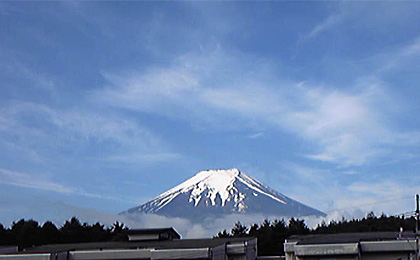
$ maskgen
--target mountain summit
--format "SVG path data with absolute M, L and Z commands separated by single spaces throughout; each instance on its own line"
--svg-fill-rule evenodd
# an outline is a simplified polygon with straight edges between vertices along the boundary
M 232 169 L 201 171 L 189 179 L 175 187 L 161 194 L 155 198 L 139 206 L 120 213 L 126 215 L 141 213 L 151 213 L 171 217 L 176 217 L 185 218 L 193 220 L 200 220 L 210 217 L 221 217 L 228 214 L 261 214 L 265 216 L 299 217 L 309 215 L 324 216 L 324 213 L 296 201 L 274 190 L 237 169 Z

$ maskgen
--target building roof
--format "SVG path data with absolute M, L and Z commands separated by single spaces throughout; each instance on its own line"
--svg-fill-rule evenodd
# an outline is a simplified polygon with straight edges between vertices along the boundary
M 238 243 L 256 239 L 252 237 L 244 237 L 242 238 L 223 238 L 201 239 L 181 239 L 158 241 L 159 240 L 151 241 L 117 242 L 100 242 L 88 243 L 66 244 L 58 244 L 48 245 L 26 248 L 22 253 L 55 253 L 69 251 L 80 250 L 103 249 L 127 249 L 144 248 L 167 249 L 175 249 L 198 248 L 214 247 L 228 243 Z
M 180 235 L 174 228 L 170 227 L 168 228 L 157 228 L 137 229 L 131 229 L 127 230 L 127 234 L 128 236 L 139 235 L 158 234 L 165 234 L 163 233 L 169 234 L 168 240 L 169 239 L 180 239 L 181 237 Z
M 412 232 L 365 232 L 363 233 L 348 233 L 326 234 L 302 235 L 295 235 L 288 238 L 286 242 L 297 242 L 298 245 L 319 244 L 328 244 L 351 243 L 355 243 L 363 241 L 384 241 L 404 239 L 414 239 L 416 235 Z
M 0 254 L 9 253 L 13 253 L 18 252 L 18 246 L 14 246 L 10 245 L 6 246 L 7 245 L 1 245 L 0 248 Z

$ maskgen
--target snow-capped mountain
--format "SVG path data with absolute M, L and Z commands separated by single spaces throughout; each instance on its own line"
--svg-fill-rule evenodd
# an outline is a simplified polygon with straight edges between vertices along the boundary
M 311 215 L 320 216 L 324 216 L 324 213 L 296 201 L 274 190 L 237 169 L 228 169 L 224 170 L 215 170 L 201 171 L 189 179 L 175 187 L 161 194 L 155 198 L 139 206 L 120 213 L 126 215 L 141 213 L 150 213 L 172 217 L 179 217 L 194 220 L 200 220 L 210 217 L 221 217 L 227 214 L 261 214 L 267 216 L 297 217 Z

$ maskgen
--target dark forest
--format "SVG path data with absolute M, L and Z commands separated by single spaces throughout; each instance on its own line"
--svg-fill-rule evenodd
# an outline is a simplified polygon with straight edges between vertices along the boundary
M 351 232 L 399 231 L 401 227 L 406 231 L 414 231 L 416 223 L 414 218 L 407 218 L 382 215 L 378 217 L 370 212 L 366 217 L 358 219 L 334 221 L 327 223 L 323 222 L 314 229 L 310 229 L 306 224 L 304 220 L 291 218 L 289 221 L 281 220 L 265 220 L 258 224 L 253 224 L 249 226 L 244 225 L 238 222 L 229 230 L 220 231 L 215 237 L 237 237 L 250 236 L 258 238 L 258 252 L 260 256 L 277 255 L 284 255 L 283 242 L 289 237 L 293 235 L 316 234 L 325 234 Z M 78 218 L 74 217 L 64 223 L 61 227 L 57 227 L 54 223 L 48 221 L 40 225 L 36 220 L 26 220 L 22 219 L 12 223 L 11 227 L 7 228 L 0 224 L 0 245 L 14 245 L 23 248 L 48 244 L 77 243 L 115 241 L 127 241 L 126 231 L 128 230 L 123 223 L 116 222 L 110 227 L 97 223 L 93 224 L 81 223 Z

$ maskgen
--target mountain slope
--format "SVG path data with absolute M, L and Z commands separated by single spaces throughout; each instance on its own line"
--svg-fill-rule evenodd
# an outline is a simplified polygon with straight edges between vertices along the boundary
M 221 217 L 227 214 L 261 214 L 267 216 L 299 217 L 309 215 L 322 216 L 326 214 L 289 198 L 254 179 L 237 169 L 228 169 L 226 170 L 212 170 L 199 172 L 194 176 L 177 186 L 163 193 L 144 204 L 121 213 L 121 214 L 152 213 L 165 216 L 186 218 L 193 220 L 198 220 L 210 217 Z

